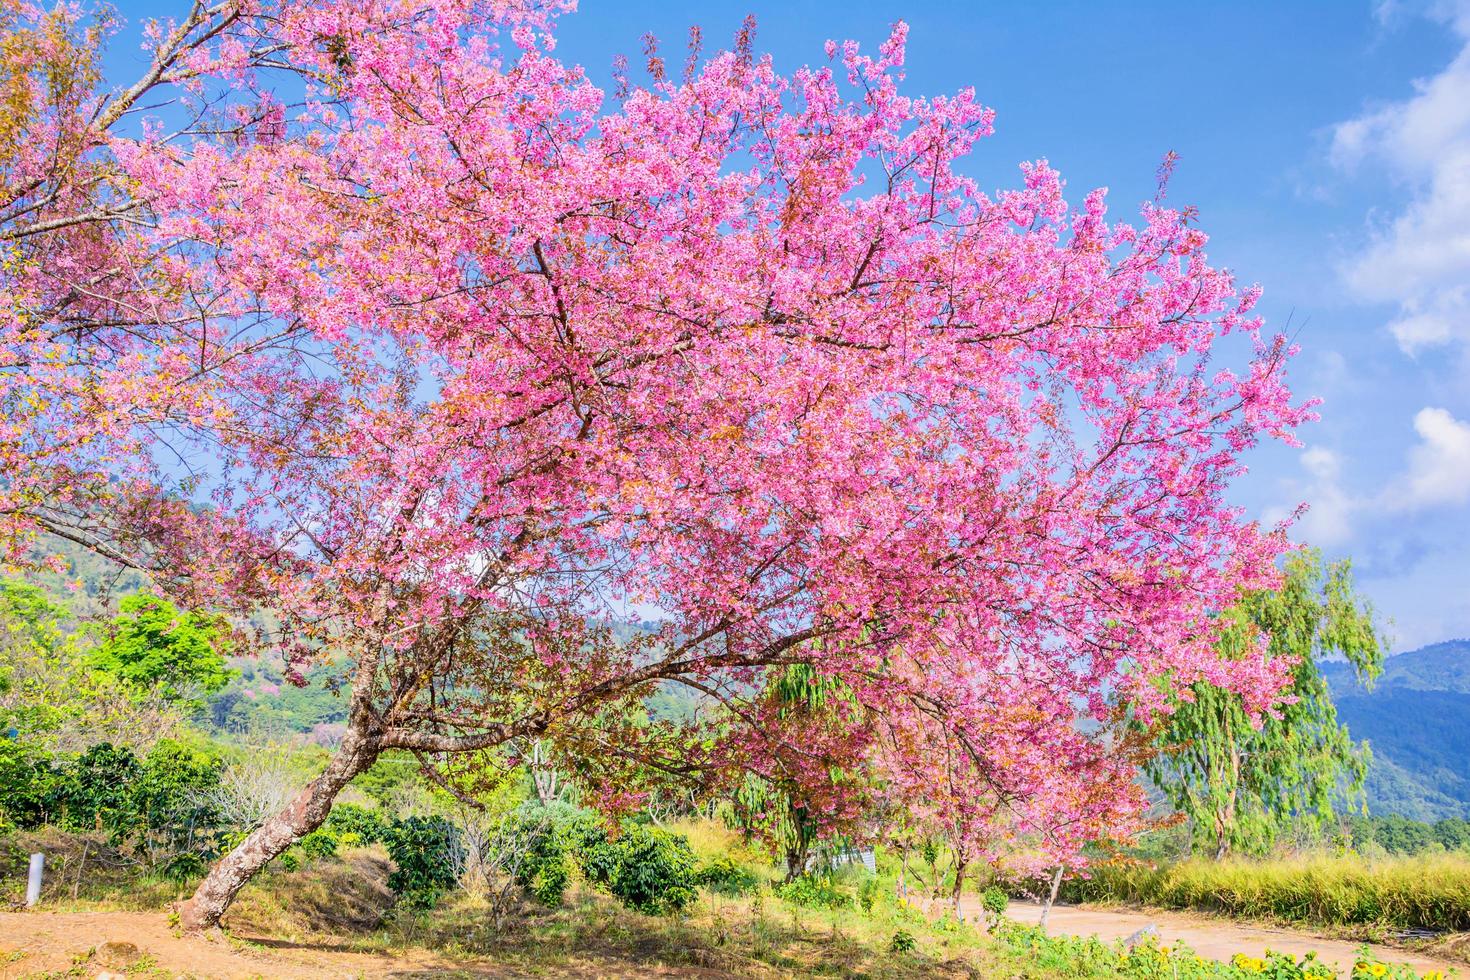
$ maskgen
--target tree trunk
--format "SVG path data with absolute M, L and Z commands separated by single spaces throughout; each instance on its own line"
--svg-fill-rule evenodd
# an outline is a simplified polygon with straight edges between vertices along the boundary
M 269 818 L 215 865 L 179 911 L 181 928 L 193 932 L 215 928 L 242 887 L 258 872 L 297 841 L 317 828 L 324 822 L 337 795 L 357 775 L 372 765 L 380 750 L 376 743 L 349 729 L 338 751 L 323 772 L 309 783 L 282 811 Z
M 962 889 L 967 866 L 967 862 L 963 860 L 957 860 L 955 871 L 955 878 L 952 896 L 953 909 L 957 919 L 963 922 L 963 916 L 961 908 Z
M 1061 864 L 1055 870 L 1048 895 L 1042 909 L 1038 926 L 1041 932 L 1045 933 L 1050 911 L 1057 897 L 1064 869 Z
M 789 845 L 786 850 L 787 874 L 784 883 L 790 883 L 805 872 L 809 853 L 809 843 L 804 839 L 793 845 Z

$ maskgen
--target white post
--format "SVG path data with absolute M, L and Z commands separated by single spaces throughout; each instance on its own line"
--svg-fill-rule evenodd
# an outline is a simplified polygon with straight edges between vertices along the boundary
M 30 857 L 28 885 L 26 895 L 26 904 L 28 908 L 37 904 L 40 899 L 45 859 L 44 853 L 34 853 Z

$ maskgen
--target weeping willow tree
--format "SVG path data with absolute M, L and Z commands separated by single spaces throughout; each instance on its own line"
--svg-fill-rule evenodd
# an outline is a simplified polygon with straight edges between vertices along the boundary
M 837 678 L 817 672 L 809 663 L 797 663 L 771 670 L 763 696 L 763 708 L 781 722 L 771 730 L 793 735 L 768 753 L 769 765 L 761 772 L 747 772 L 732 794 L 729 812 L 733 823 L 748 836 L 760 836 L 776 846 L 784 858 L 787 882 L 802 874 L 817 843 L 838 830 L 845 817 L 855 816 L 858 811 L 853 805 L 860 791 L 861 777 L 857 770 L 863 740 L 852 737 L 852 725 L 862 708 L 850 689 Z
M 1383 641 L 1369 604 L 1354 593 L 1350 561 L 1325 563 L 1320 550 L 1306 549 L 1288 558 L 1279 590 L 1248 593 L 1224 614 L 1220 650 L 1224 657 L 1239 659 L 1254 650 L 1254 637 L 1267 634 L 1271 656 L 1294 659 L 1288 694 L 1292 700 L 1280 709 L 1280 717 L 1253 724 L 1237 695 L 1200 681 L 1176 695 L 1176 710 L 1157 735 L 1159 752 L 1147 766 L 1150 777 L 1172 805 L 1191 820 L 1194 848 L 1221 857 L 1231 852 L 1265 853 L 1288 827 L 1313 833 L 1332 820 L 1340 807 L 1360 805 L 1371 755 L 1366 745 L 1355 743 L 1339 720 L 1320 664 L 1326 658 L 1343 658 L 1351 665 L 1359 683 L 1370 684 L 1382 671 Z

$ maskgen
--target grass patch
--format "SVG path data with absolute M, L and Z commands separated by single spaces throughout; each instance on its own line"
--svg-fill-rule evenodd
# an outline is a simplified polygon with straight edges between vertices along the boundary
M 1068 901 L 1134 904 L 1165 908 L 1207 911 L 1233 917 L 1327 926 L 1369 926 L 1454 932 L 1470 930 L 1470 856 L 1455 854 L 1428 854 L 1409 857 L 1315 856 L 1267 860 L 1232 859 L 1218 862 L 1196 859 L 1155 867 L 1138 863 L 1117 863 L 1094 868 L 1089 879 L 1069 882 L 1063 894 Z

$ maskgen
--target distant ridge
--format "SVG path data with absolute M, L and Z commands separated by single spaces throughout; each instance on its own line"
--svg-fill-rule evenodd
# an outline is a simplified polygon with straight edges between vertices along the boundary
M 1470 639 L 1451 639 L 1393 656 L 1386 660 L 1384 673 L 1377 681 L 1375 688 L 1402 688 L 1431 691 L 1446 691 L 1470 694 Z M 1336 696 L 1355 696 L 1363 693 L 1354 681 L 1351 670 L 1345 662 L 1330 662 L 1322 666 Z
M 1322 664 L 1342 721 L 1355 738 L 1367 740 L 1375 755 L 1367 782 L 1368 806 L 1375 815 L 1398 814 L 1425 822 L 1451 817 L 1470 818 L 1470 639 L 1451 639 L 1387 658 L 1383 673 L 1370 692 L 1357 684 L 1347 663 L 1333 662 Z

